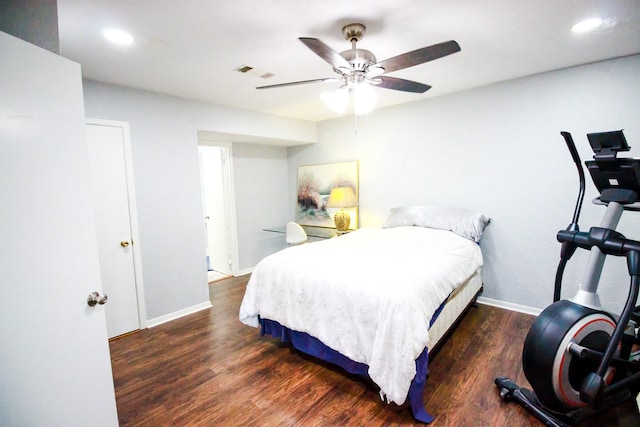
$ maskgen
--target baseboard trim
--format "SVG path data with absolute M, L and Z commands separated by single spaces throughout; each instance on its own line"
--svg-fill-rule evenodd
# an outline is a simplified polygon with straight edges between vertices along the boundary
M 185 316 L 206 309 L 211 308 L 212 306 L 211 301 L 205 302 L 188 307 L 159 317 L 147 320 L 147 327 L 151 328 Z
M 255 267 L 251 267 L 239 271 L 237 275 L 237 276 L 241 276 L 249 274 L 253 272 L 254 268 Z
M 540 314 L 542 310 L 537 308 L 522 305 L 480 296 L 477 300 L 478 303 L 481 304 L 492 306 L 509 310 L 523 313 L 531 315 L 536 316 Z

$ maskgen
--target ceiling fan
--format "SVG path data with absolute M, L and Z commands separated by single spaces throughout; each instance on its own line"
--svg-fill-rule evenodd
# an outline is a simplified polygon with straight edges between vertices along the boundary
M 332 66 L 337 76 L 333 77 L 292 82 L 257 87 L 257 89 L 266 89 L 320 82 L 343 82 L 343 88 L 353 89 L 362 83 L 366 83 L 387 89 L 417 93 L 424 93 L 432 87 L 423 83 L 387 76 L 384 74 L 410 67 L 443 57 L 461 50 L 457 42 L 452 40 L 411 51 L 379 62 L 371 51 L 357 48 L 356 43 L 362 39 L 366 30 L 365 24 L 353 23 L 343 27 L 342 32 L 346 40 L 352 43 L 351 49 L 338 53 L 318 39 L 303 37 L 299 38 L 306 46 Z

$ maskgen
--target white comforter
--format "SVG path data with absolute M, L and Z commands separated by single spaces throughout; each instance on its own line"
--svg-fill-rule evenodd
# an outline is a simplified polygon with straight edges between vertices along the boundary
M 352 360 L 367 364 L 369 376 L 380 388 L 387 400 L 402 404 L 406 399 L 410 384 L 416 373 L 415 360 L 429 343 L 428 326 L 434 312 L 453 290 L 481 267 L 483 261 L 479 246 L 474 242 L 447 231 L 416 227 L 399 227 L 387 229 L 361 229 L 337 238 L 287 248 L 264 259 L 257 265 L 248 283 L 240 309 L 240 320 L 247 325 L 259 327 L 258 316 L 276 321 L 290 329 L 308 333 Z

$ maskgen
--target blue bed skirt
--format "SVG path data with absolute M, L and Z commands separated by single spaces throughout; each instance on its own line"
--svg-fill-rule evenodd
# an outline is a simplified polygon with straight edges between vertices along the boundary
M 305 333 L 291 330 L 274 321 L 260 318 L 261 336 L 268 335 L 278 338 L 283 342 L 291 343 L 298 350 L 317 358 L 339 366 L 351 374 L 362 375 L 368 377 L 368 365 L 353 361 L 340 353 L 323 344 L 320 340 Z M 413 416 L 417 420 L 423 423 L 430 423 L 434 419 L 425 409 L 422 398 L 428 373 L 428 351 L 426 347 L 416 360 L 416 374 L 410 385 L 408 397 Z M 443 303 L 438 309 L 430 322 L 430 327 L 437 318 L 445 304 Z

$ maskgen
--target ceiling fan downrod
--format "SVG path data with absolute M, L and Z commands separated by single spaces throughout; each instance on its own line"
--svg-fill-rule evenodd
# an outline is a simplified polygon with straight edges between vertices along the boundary
M 342 31 L 343 35 L 346 40 L 351 42 L 352 48 L 339 53 L 343 58 L 348 61 L 351 66 L 351 69 L 338 69 L 336 70 L 346 76 L 351 76 L 354 74 L 363 74 L 367 72 L 369 66 L 378 62 L 375 56 L 371 51 L 364 49 L 358 49 L 356 43 L 362 39 L 366 31 L 366 27 L 362 24 L 358 23 L 354 23 L 343 26 Z M 350 84 L 354 84 L 353 78 Z

